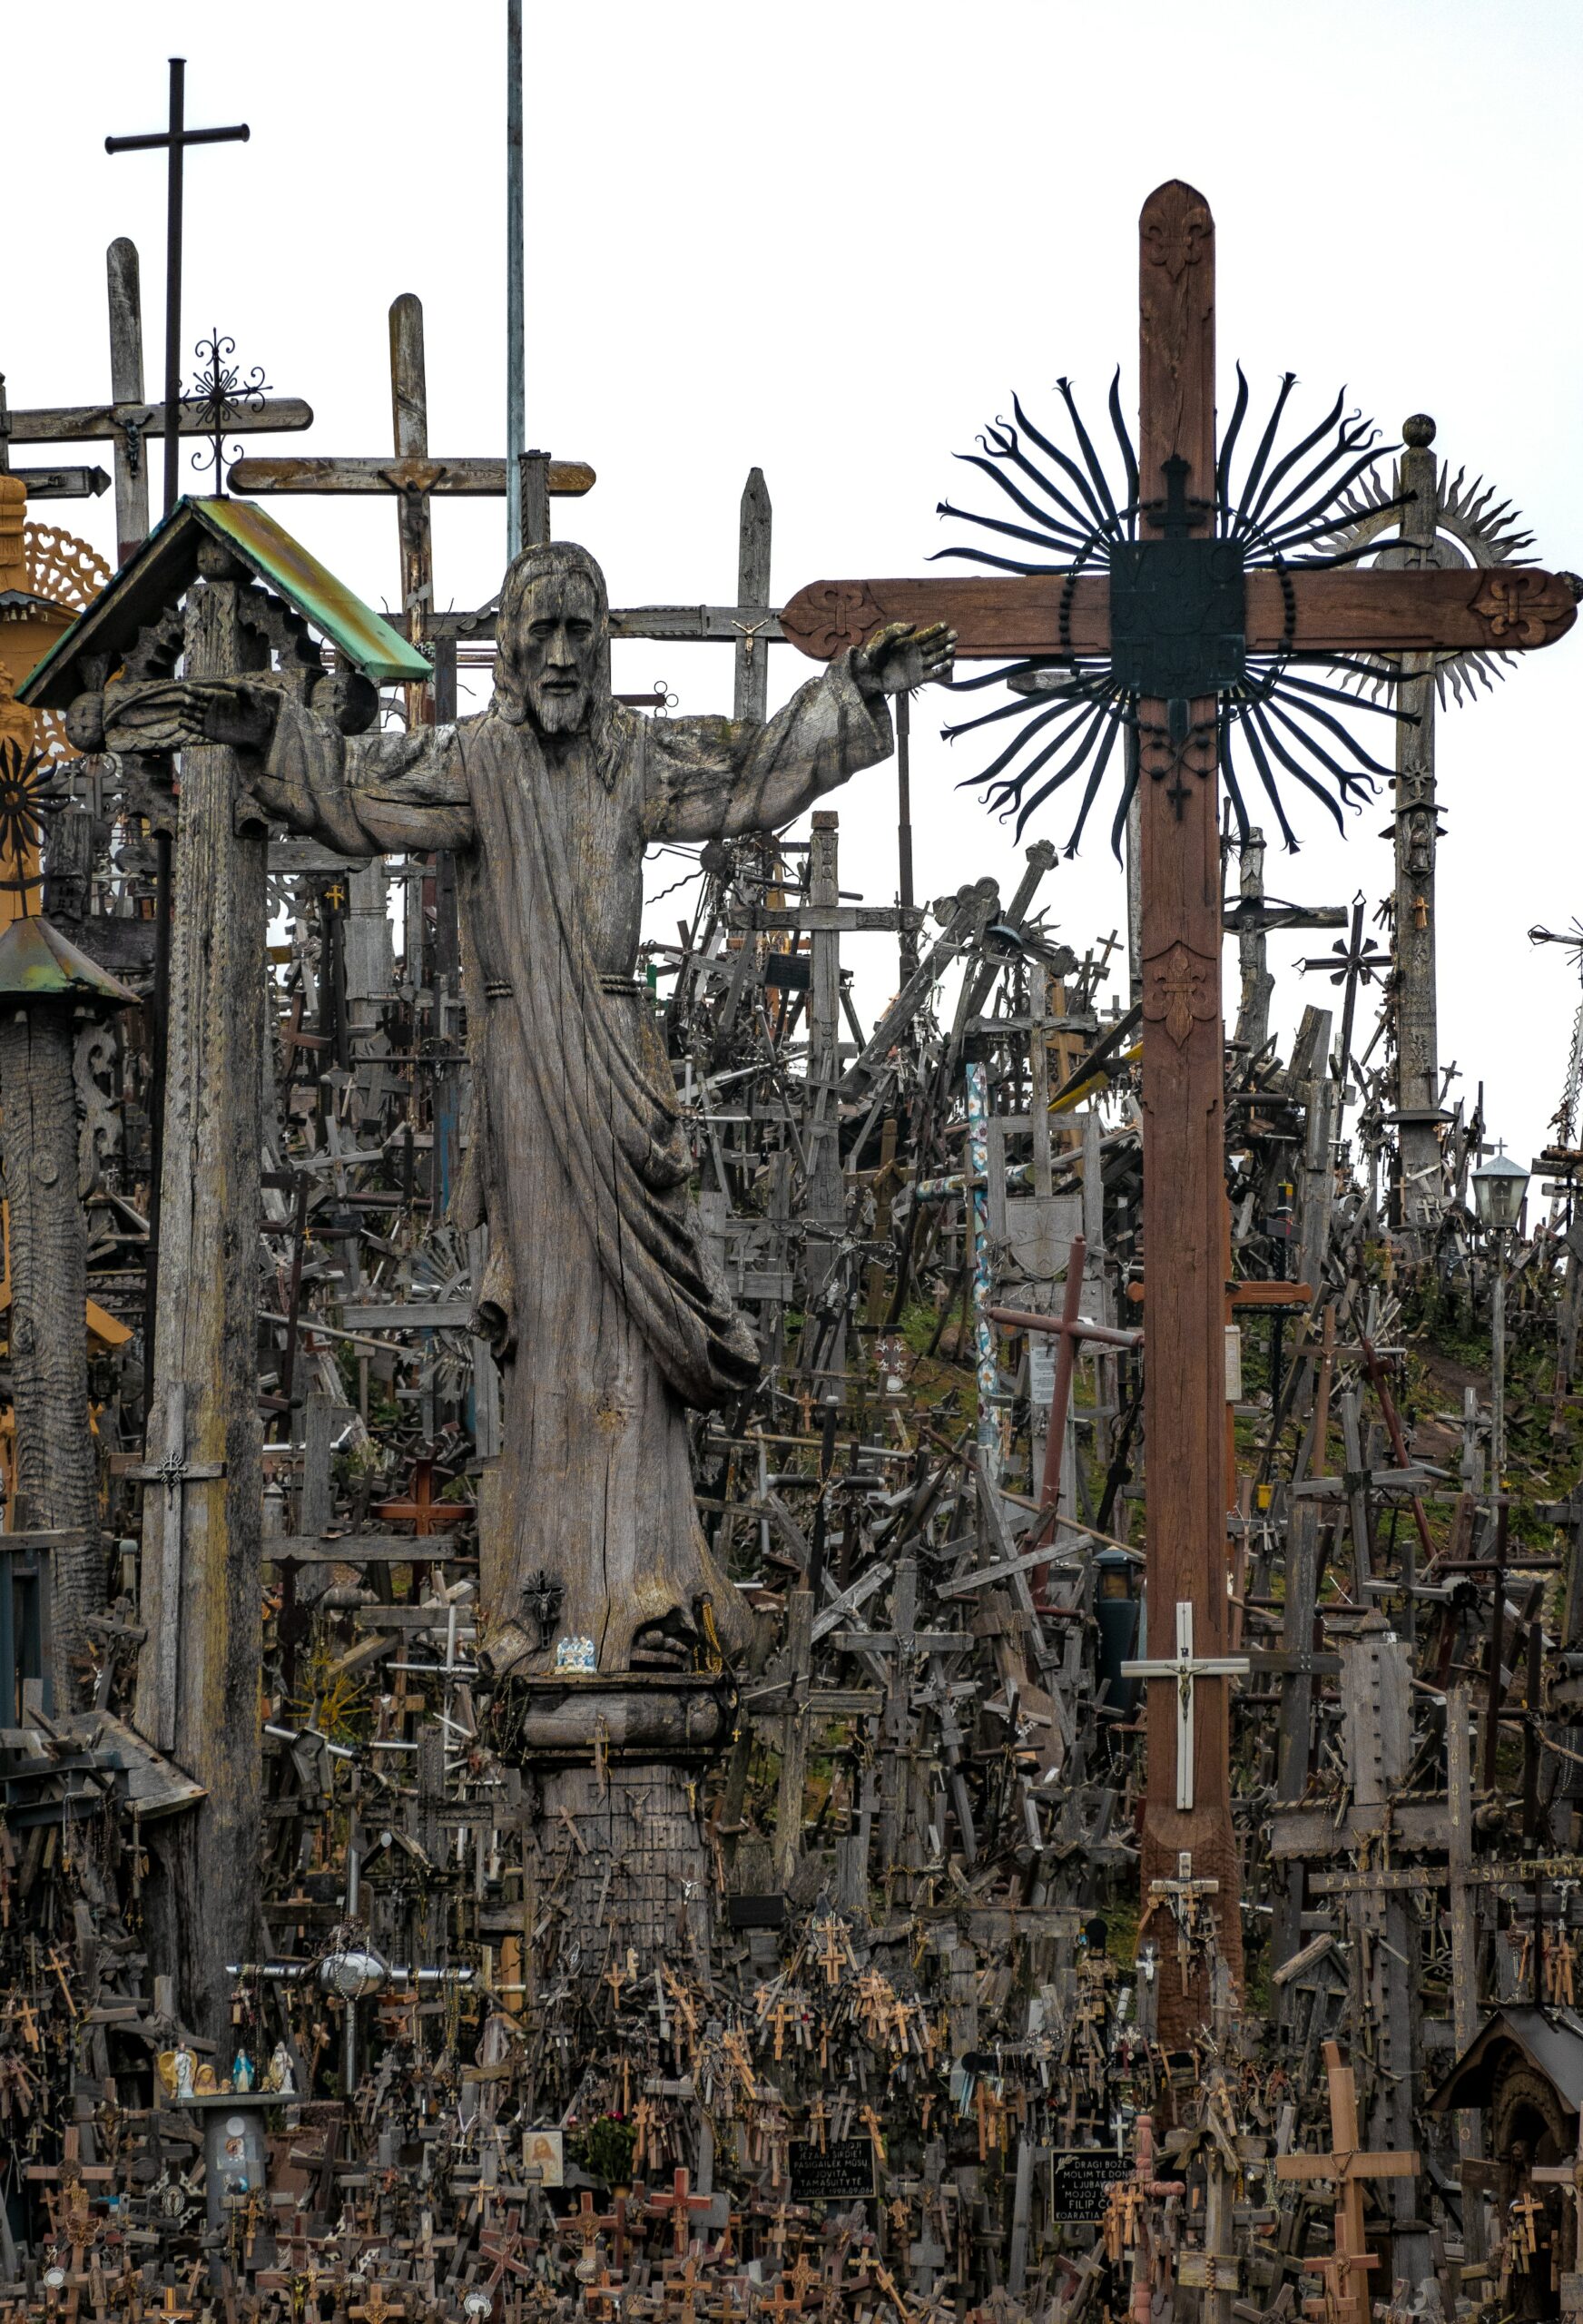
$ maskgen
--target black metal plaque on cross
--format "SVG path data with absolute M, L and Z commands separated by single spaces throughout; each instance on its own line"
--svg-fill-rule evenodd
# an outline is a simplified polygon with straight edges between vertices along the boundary
M 789 2168 L 793 2201 L 845 2201 L 871 2197 L 874 2191 L 873 2151 L 869 2138 L 830 2139 L 822 2149 L 811 2142 L 791 2142 L 789 2147 Z
M 1244 560 L 1241 543 L 1194 533 L 1213 513 L 1204 502 L 1189 502 L 1185 494 L 1186 461 L 1176 457 L 1165 461 L 1166 499 L 1158 516 L 1165 537 L 1116 545 L 1111 553 L 1109 600 L 1113 674 L 1117 684 L 1146 698 L 1185 703 L 1238 684 L 1244 675 L 1246 660 Z
M 1053 2163 L 1048 2218 L 1060 2224 L 1093 2224 L 1104 2220 L 1110 2187 L 1132 2175 L 1128 2162 L 1113 2152 L 1088 2150 L 1056 2153 Z

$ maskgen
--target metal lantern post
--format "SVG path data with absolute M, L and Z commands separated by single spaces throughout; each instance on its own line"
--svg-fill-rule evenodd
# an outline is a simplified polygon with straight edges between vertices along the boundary
M 1499 1494 L 1505 1459 L 1505 1306 L 1507 1236 L 1518 1228 L 1531 1174 L 1499 1150 L 1471 1176 L 1478 1216 L 1490 1236 L 1494 1265 L 1492 1300 L 1492 1368 L 1490 1457 L 1492 1491 Z

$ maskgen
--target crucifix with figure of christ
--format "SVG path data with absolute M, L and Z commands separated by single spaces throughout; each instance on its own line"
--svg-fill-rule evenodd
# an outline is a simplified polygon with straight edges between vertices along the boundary
M 1150 194 L 1140 218 L 1140 416 L 1136 454 L 1112 390 L 1111 417 L 1129 467 L 1126 506 L 1117 507 L 1079 423 L 1080 462 L 1065 458 L 1025 421 L 996 424 L 978 468 L 1017 466 L 1011 496 L 1030 524 L 996 523 L 998 535 L 1065 547 L 1061 562 L 1027 566 L 978 553 L 1010 571 L 981 577 L 824 580 L 800 590 L 782 610 L 782 635 L 815 659 L 838 657 L 892 620 L 949 622 L 959 662 L 1023 660 L 1013 690 L 1055 699 L 1037 715 L 1046 724 L 1068 702 L 1088 724 L 1088 804 L 1117 734 L 1128 731 L 1136 767 L 1141 832 L 1145 1240 L 1149 1288 L 1145 1393 L 1149 1714 L 1142 1876 L 1145 1894 L 1186 1853 L 1224 1900 L 1221 1954 L 1240 1983 L 1241 1949 L 1230 1783 L 1230 1710 L 1228 1638 L 1225 1345 L 1228 1233 L 1224 1185 L 1219 793 L 1235 725 L 1283 825 L 1277 769 L 1318 789 L 1297 753 L 1293 722 L 1307 705 L 1312 733 L 1342 734 L 1313 665 L 1377 671 L 1407 654 L 1539 647 L 1572 626 L 1580 584 L 1536 568 L 1379 569 L 1322 553 L 1339 503 L 1303 499 L 1303 464 L 1321 431 L 1274 460 L 1273 419 L 1234 508 L 1226 481 L 1246 391 L 1217 447 L 1214 389 L 1214 229 L 1207 202 L 1191 186 L 1173 181 Z M 1210 2014 L 1205 1973 L 1162 1964 L 1161 2038 L 1176 2041 Z M 1353 475 L 1374 455 L 1345 420 L 1332 458 Z M 1052 458 L 1037 504 L 1027 491 L 1030 441 Z M 1180 1608 L 1190 1609 L 1192 1647 L 1178 1650 Z M 1357 777 L 1337 773 L 1343 798 L 1356 795 Z

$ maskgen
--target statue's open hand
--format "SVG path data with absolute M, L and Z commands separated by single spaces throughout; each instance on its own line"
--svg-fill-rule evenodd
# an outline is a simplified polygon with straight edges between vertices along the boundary
M 112 750 L 155 754 L 213 743 L 256 749 L 268 743 L 280 699 L 277 691 L 241 681 L 214 680 L 172 681 L 161 683 L 133 682 L 108 686 L 103 696 L 103 719 L 105 746 Z
M 864 694 L 898 694 L 950 675 L 958 634 L 942 622 L 922 629 L 900 622 L 889 624 L 851 653 L 850 666 L 854 682 Z

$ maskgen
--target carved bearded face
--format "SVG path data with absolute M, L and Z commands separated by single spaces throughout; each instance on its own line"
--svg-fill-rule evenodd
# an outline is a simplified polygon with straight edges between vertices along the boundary
M 531 581 L 510 624 L 510 635 L 500 640 L 529 719 L 545 738 L 568 736 L 586 728 L 594 704 L 603 649 L 601 608 L 591 578 L 575 570 L 546 573 Z

